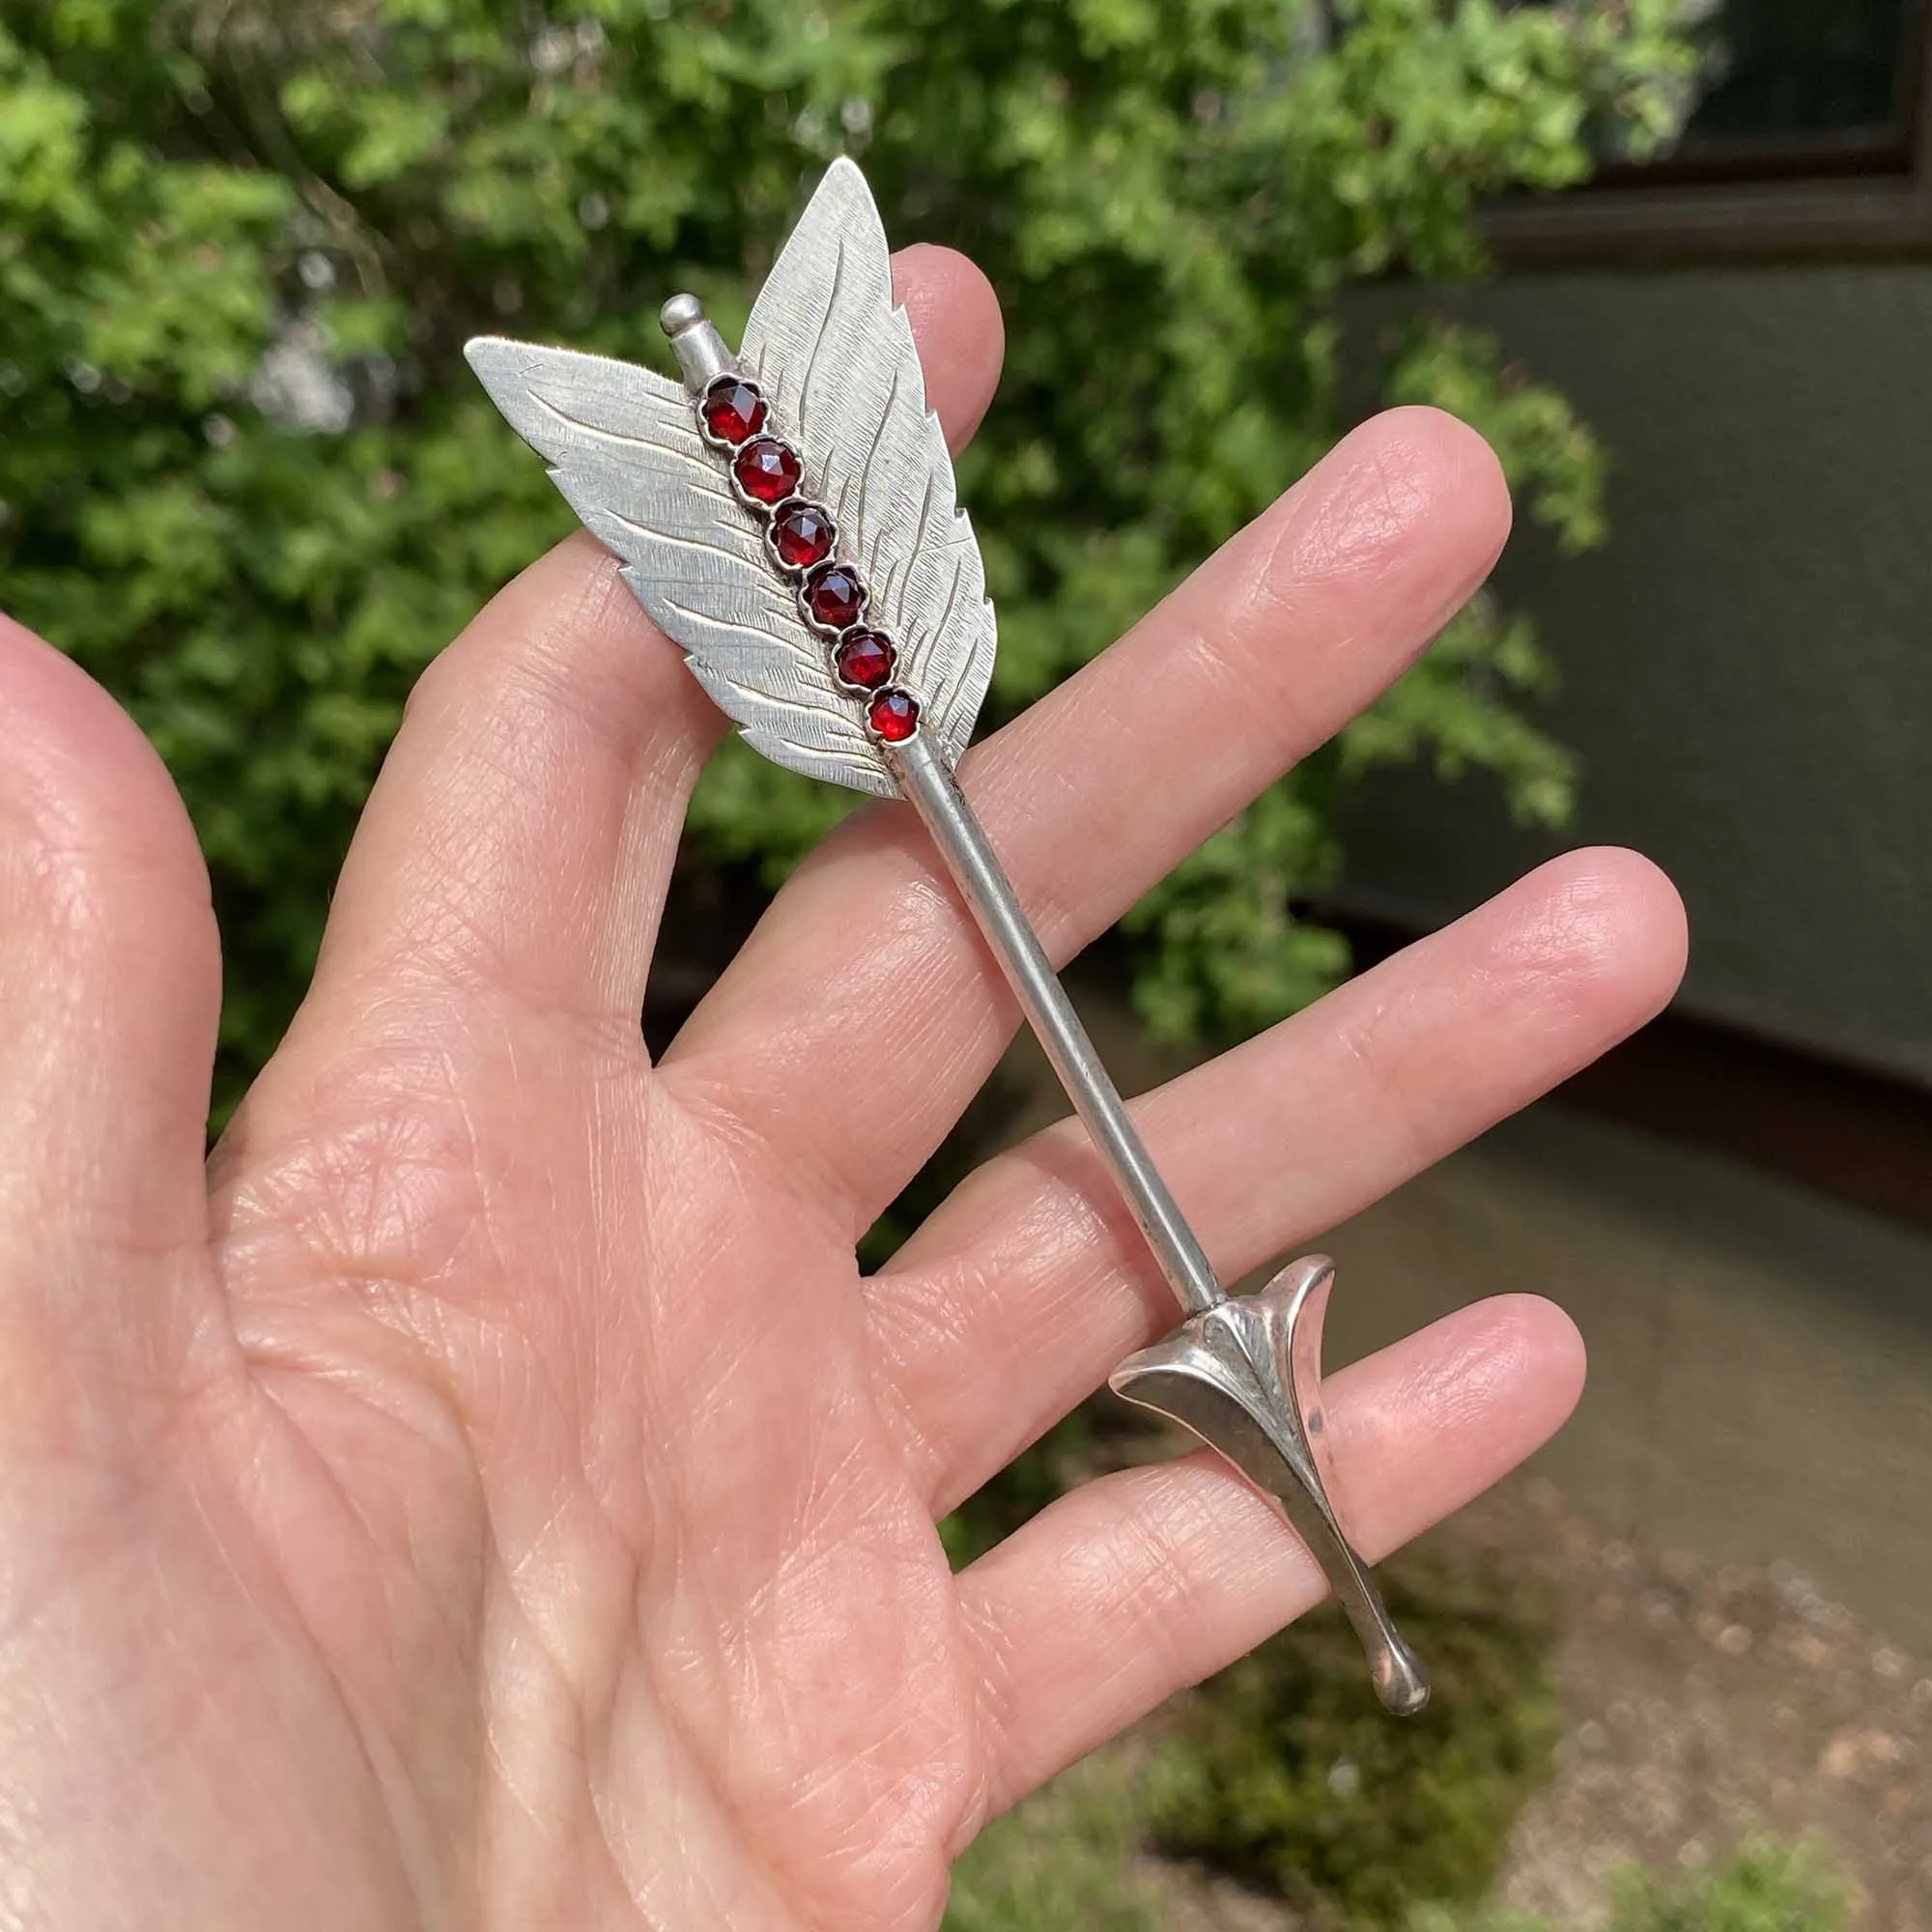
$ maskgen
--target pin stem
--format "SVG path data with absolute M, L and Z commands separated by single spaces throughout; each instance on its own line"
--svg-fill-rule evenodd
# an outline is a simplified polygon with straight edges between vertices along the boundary
M 888 753 L 895 777 L 931 837 L 1064 1087 L 1111 1171 L 1170 1288 L 1187 1314 L 1205 1313 L 1227 1299 L 1216 1274 L 1130 1121 L 1127 1110 L 1033 929 L 989 840 L 940 755 L 923 735 Z
M 1201 1330 L 1219 1321 L 1238 1330 L 1261 1320 L 1265 1295 L 1232 1303 L 1156 1168 L 1031 924 L 991 843 L 942 757 L 923 734 L 885 753 L 902 792 L 916 810 L 1094 1142 L 1188 1321 L 1170 1342 L 1132 1359 L 1113 1380 L 1118 1391 L 1192 1428 L 1273 1499 L 1321 1563 L 1364 1645 L 1378 1697 L 1395 1714 L 1413 1714 L 1428 1702 L 1428 1678 L 1391 1621 L 1372 1577 L 1346 1538 L 1327 1493 L 1315 1438 L 1326 1433 L 1320 1394 L 1320 1340 L 1330 1264 L 1319 1264 L 1320 1295 L 1301 1293 L 1282 1316 L 1288 1359 L 1277 1359 L 1273 1329 L 1254 1353 L 1274 1375 L 1257 1383 L 1255 1409 L 1229 1400 L 1219 1373 L 1202 1375 Z M 1174 1368 L 1164 1394 L 1152 1388 L 1161 1366 Z M 1288 1386 L 1269 1386 L 1286 1370 Z

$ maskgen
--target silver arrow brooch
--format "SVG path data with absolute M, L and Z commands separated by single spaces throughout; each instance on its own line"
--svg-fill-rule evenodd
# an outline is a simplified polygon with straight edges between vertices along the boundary
M 1230 1299 L 1144 1147 L 979 822 L 952 779 L 988 684 L 997 639 L 980 556 L 924 386 L 908 320 L 892 299 L 888 244 L 874 201 L 857 165 L 839 159 L 828 171 L 757 298 L 736 357 L 692 296 L 675 296 L 661 312 L 685 383 L 604 357 L 485 336 L 468 345 L 469 360 L 510 424 L 546 459 L 553 479 L 588 528 L 619 558 L 632 590 L 752 746 L 782 767 L 911 805 L 920 815 L 1187 1317 L 1169 1339 L 1127 1359 L 1109 1379 L 1121 1396 L 1175 1419 L 1213 1447 L 1275 1504 L 1321 1562 L 1365 1646 L 1378 1696 L 1392 1712 L 1415 1713 L 1427 1702 L 1428 1682 L 1342 1529 L 1332 1503 L 1320 1369 L 1321 1326 L 1334 1269 L 1322 1257 L 1295 1262 L 1256 1295 Z

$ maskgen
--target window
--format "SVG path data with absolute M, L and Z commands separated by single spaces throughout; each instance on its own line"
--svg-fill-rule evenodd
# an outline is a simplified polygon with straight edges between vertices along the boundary
M 1704 63 L 1685 129 L 1667 153 L 1642 163 L 1609 160 L 1589 187 L 1565 196 L 1512 200 L 1494 208 L 1488 224 L 1498 250 L 1511 263 L 1932 252 L 1932 0 L 1692 0 Z

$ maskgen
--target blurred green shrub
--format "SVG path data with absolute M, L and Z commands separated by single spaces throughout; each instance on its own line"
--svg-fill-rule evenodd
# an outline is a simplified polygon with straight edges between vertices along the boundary
M 1143 1932 L 1169 1924 L 1183 1884 L 1159 1882 L 1146 1860 L 1146 1817 L 1159 1815 L 1161 1787 L 1174 1776 L 1160 1746 L 1131 1739 L 1079 1764 L 984 1831 L 955 1866 L 946 1932 Z M 1813 1849 L 1759 1837 L 1711 1871 L 1666 1880 L 1634 1867 L 1616 1876 L 1605 1932 L 1850 1932 L 1851 1889 Z M 1391 1920 L 1377 1911 L 1364 1918 L 1331 1897 L 1313 1908 L 1312 1922 L 1362 1932 L 1389 1923 L 1406 1932 L 1576 1932 L 1573 1926 L 1487 1905 L 1410 1904 Z
M 942 1520 L 939 1533 L 955 1571 L 977 1559 L 1093 1472 L 1096 1413 L 1118 1429 L 1118 1406 L 1111 1398 L 1097 1398 L 1068 1412 L 1033 1445 Z
M 1117 1748 L 1079 1765 L 983 1833 L 956 1865 L 946 1932 L 1154 1932 L 1166 1922 L 1160 1891 L 1138 1859 L 1148 1787 L 1161 1777 L 1158 1765 Z M 1850 1932 L 1851 1890 L 1813 1851 L 1758 1838 L 1712 1871 L 1668 1882 L 1633 1867 L 1618 1877 L 1605 1932 Z M 1543 1918 L 1487 1907 L 1458 1908 L 1438 1904 L 1416 1907 L 1401 1921 L 1403 1932 L 1574 1932 Z
M 1169 1921 L 1177 1887 L 1159 1885 L 1145 1861 L 1143 1817 L 1165 1774 L 1158 1754 L 1128 1743 L 1088 1759 L 989 1828 L 956 1864 L 945 1932 L 1154 1932 Z M 1616 1878 L 1606 1932 L 1850 1932 L 1851 1889 L 1810 1849 L 1760 1837 L 1712 1871 L 1667 1881 L 1633 1867 Z M 1575 1932 L 1540 1917 L 1493 1907 L 1433 1904 L 1412 1907 L 1399 1921 L 1403 1932 Z M 1385 1920 L 1332 1917 L 1325 1920 L 1361 1932 Z
M 1675 0 L 1581 7 L 1455 0 L 0 0 L 0 596 L 129 701 L 180 778 L 210 855 L 230 947 L 229 1075 L 262 1059 L 301 987 L 347 834 L 416 672 L 488 593 L 571 520 L 462 364 L 463 337 L 492 327 L 663 359 L 652 317 L 668 290 L 696 288 L 730 333 L 816 168 L 841 148 L 863 154 L 895 235 L 965 246 L 1000 287 L 1011 329 L 1006 384 L 964 476 L 1004 619 L 996 712 L 1011 712 L 1089 657 L 1311 463 L 1339 430 L 1336 299 L 1350 283 L 1401 266 L 1438 280 L 1480 268 L 1472 200 L 1510 184 L 1560 186 L 1584 173 L 1586 128 L 1640 148 L 1665 132 L 1683 92 Z M 1168 1031 L 1260 1024 L 1311 996 L 1343 968 L 1339 943 L 1288 911 L 1334 871 L 1333 792 L 1370 764 L 1402 758 L 1493 774 L 1516 811 L 1551 819 L 1566 806 L 1569 763 L 1518 708 L 1547 671 L 1528 628 L 1480 599 L 1400 691 L 1187 862 L 1136 914 L 1145 1011 Z M 1422 320 L 1382 373 L 1387 396 L 1450 403 L 1492 436 L 1528 509 L 1574 548 L 1601 536 L 1600 457 L 1561 399 L 1502 365 L 1490 342 Z M 731 751 L 709 773 L 694 819 L 703 849 L 783 868 L 849 801 Z
M 1174 1921 L 1173 1902 L 1188 1889 L 1172 1875 L 1162 1884 L 1146 1859 L 1144 1818 L 1166 1775 L 1158 1748 L 1131 1739 L 1085 1761 L 990 1827 L 957 1862 L 945 1932 L 1151 1932 Z M 1633 1867 L 1615 1879 L 1605 1932 L 1850 1932 L 1851 1889 L 1813 1851 L 1761 1837 L 1709 1872 L 1664 1880 Z M 1574 1926 L 1490 1906 L 1414 1905 L 1398 1920 L 1403 1932 L 1575 1932 Z M 1363 1932 L 1382 1919 L 1337 1917 L 1330 1907 L 1324 1920 Z
M 1162 1920 L 1151 1890 L 1132 1868 L 1140 1838 L 1141 1774 L 1138 1765 L 1117 1748 L 1080 1763 L 980 1834 L 953 1867 L 951 1900 L 942 1932 L 1159 1932 Z
M 1634 1869 L 1620 1878 L 1606 1932 L 1846 1932 L 1853 1920 L 1850 1888 L 1811 1850 L 1761 1838 L 1746 1844 L 1730 1861 L 1709 1872 L 1669 1882 Z M 1471 1916 L 1433 1907 L 1418 1911 L 1405 1932 L 1561 1932 L 1538 1917 L 1483 1911 Z
M 1813 1852 L 1763 1838 L 1746 1846 L 1733 1861 L 1712 1873 L 1673 1883 L 1632 1872 L 1619 1887 L 1609 1932 L 1844 1932 L 1851 1922 L 1852 1901 L 1848 1886 Z
M 1202 1689 L 1151 1791 L 1150 1832 L 1161 1850 L 1206 1861 L 1297 1904 L 1316 1925 L 1362 1932 L 1400 1927 L 1420 1904 L 1474 1904 L 1490 1885 L 1517 1812 L 1548 1775 L 1563 1720 L 1548 1673 L 1557 1607 L 1541 1588 L 1492 1566 L 1413 1554 L 1389 1566 L 1383 1578 L 1395 1617 L 1430 1662 L 1435 1691 L 1422 1717 L 1394 1723 L 1365 1691 L 1358 1642 L 1333 1606 L 1303 1620 Z

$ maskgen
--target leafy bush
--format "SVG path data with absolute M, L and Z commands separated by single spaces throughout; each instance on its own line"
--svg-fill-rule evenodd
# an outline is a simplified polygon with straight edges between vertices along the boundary
M 1843 1932 L 1850 1922 L 1851 1901 L 1848 1888 L 1814 1853 L 1762 1839 L 1744 1848 L 1734 1861 L 1711 1874 L 1672 1884 L 1639 1873 L 1631 1873 L 1620 1887 L 1610 1932 Z
M 983 1833 L 956 1865 L 946 1932 L 1153 1932 L 1166 1921 L 1158 1890 L 1135 1857 L 1143 1848 L 1142 1813 L 1165 1775 L 1158 1756 L 1117 1747 L 1076 1767 Z M 1851 1889 L 1814 1851 L 1760 1837 L 1712 1871 L 1667 1881 L 1634 1867 L 1617 1876 L 1606 1932 L 1850 1932 Z M 1415 1907 L 1400 1921 L 1404 1932 L 1574 1932 L 1539 1917 L 1484 1906 L 1454 1907 L 1437 1903 Z M 1374 1921 L 1344 1918 L 1352 1929 Z
M 1545 1777 L 1562 1724 L 1547 1668 L 1555 1609 L 1548 1598 L 1488 1564 L 1453 1565 L 1415 1555 L 1390 1566 L 1383 1578 L 1395 1616 L 1430 1662 L 1435 1693 L 1423 1717 L 1392 1722 L 1366 1692 L 1356 1638 L 1333 1608 L 1305 1619 L 1203 1688 L 1153 1792 L 1150 1830 L 1161 1849 L 1207 1861 L 1296 1902 L 1318 1925 L 1359 1931 L 1397 1926 L 1422 1902 L 1475 1903 L 1493 1877 L 1508 1832 L 1523 1803 Z
M 1731 1861 L 1709 1873 L 1671 1882 L 1634 1869 L 1621 1876 L 1607 1932 L 1845 1932 L 1851 1922 L 1851 1890 L 1814 1852 L 1761 1838 L 1746 1845 Z M 1411 1918 L 1406 1932 L 1562 1932 L 1539 1918 L 1484 1911 L 1472 1917 L 1438 1908 L 1424 1908 Z
M 128 700 L 182 781 L 210 855 L 230 947 L 229 1075 L 261 1059 L 304 981 L 333 871 L 410 681 L 482 598 L 571 520 L 462 365 L 462 338 L 488 327 L 664 360 L 651 318 L 667 291 L 695 287 L 730 332 L 813 172 L 841 147 L 863 153 L 896 237 L 952 241 L 978 256 L 1005 298 L 1012 335 L 1004 394 L 964 474 L 1004 620 L 995 711 L 1008 713 L 1069 672 L 1308 465 L 1339 429 L 1336 300 L 1350 283 L 1401 265 L 1436 278 L 1478 268 L 1472 199 L 1508 184 L 1563 185 L 1585 171 L 1584 129 L 1606 120 L 1638 147 L 1668 124 L 1685 54 L 1668 30 L 1679 0 L 1501 8 L 1492 0 L 0 0 L 0 595 Z M 1212 841 L 1137 914 L 1145 1010 L 1168 1031 L 1270 1020 L 1342 969 L 1337 941 L 1294 923 L 1288 906 L 1333 871 L 1332 794 L 1368 764 L 1404 757 L 1493 773 L 1518 811 L 1560 813 L 1569 766 L 1518 707 L 1547 670 L 1527 628 L 1480 600 L 1398 695 Z M 1560 399 L 1504 366 L 1483 339 L 1421 323 L 1392 355 L 1385 393 L 1451 403 L 1492 435 L 1530 510 L 1575 547 L 1601 534 L 1598 454 Z M 847 803 L 731 751 L 709 773 L 694 820 L 704 850 L 783 868 Z

